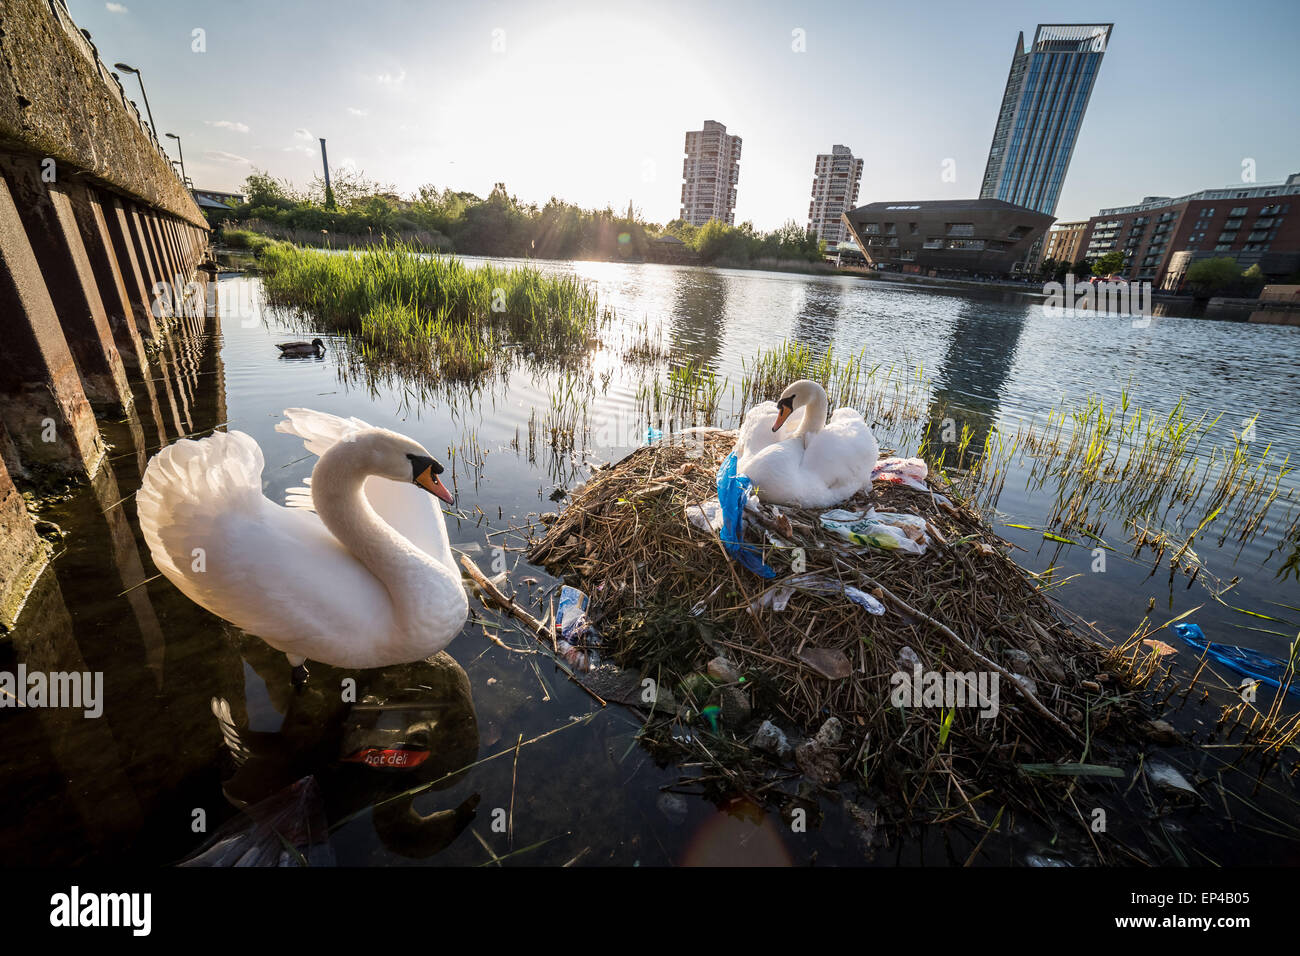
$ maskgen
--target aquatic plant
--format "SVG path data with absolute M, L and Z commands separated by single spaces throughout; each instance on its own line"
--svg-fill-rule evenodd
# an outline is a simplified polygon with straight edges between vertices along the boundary
M 318 329 L 357 336 L 379 357 L 416 367 L 435 361 L 438 375 L 455 378 L 481 374 L 502 358 L 509 343 L 525 346 L 535 354 L 567 354 L 585 350 L 594 339 L 601 317 L 595 289 L 575 276 L 547 275 L 529 267 L 469 266 L 457 258 L 425 254 L 401 243 L 336 254 L 271 242 L 263 248 L 260 258 L 264 290 L 269 304 L 310 318 Z

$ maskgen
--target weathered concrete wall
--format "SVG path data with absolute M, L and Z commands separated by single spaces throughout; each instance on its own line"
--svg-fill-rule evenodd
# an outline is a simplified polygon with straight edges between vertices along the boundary
M 38 579 L 49 550 L 35 533 L 21 491 L 44 492 L 50 484 L 79 480 L 106 491 L 104 507 L 116 500 L 111 478 L 102 472 L 107 449 L 97 416 L 126 425 L 140 472 L 152 452 L 194 430 L 199 353 L 211 339 L 216 284 L 200 266 L 206 258 L 209 232 L 195 203 L 59 0 L 0 0 L 0 585 L 0 631 Z
M 0 461 L 0 540 L 5 541 L 6 553 L 0 556 L 0 635 L 12 628 L 25 599 L 48 559 L 48 550 L 36 534 L 24 500 L 16 489 L 4 464 Z
M 55 160 L 55 173 L 62 181 L 74 173 L 86 173 L 149 206 L 206 229 L 201 211 L 141 122 L 131 100 L 72 21 L 61 0 L 5 0 L 0 7 L 0 145 Z

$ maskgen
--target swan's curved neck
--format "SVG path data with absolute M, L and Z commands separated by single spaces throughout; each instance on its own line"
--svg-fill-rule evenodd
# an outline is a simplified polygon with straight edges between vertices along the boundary
M 324 525 L 388 590 L 398 622 L 408 633 L 436 641 L 442 637 L 437 629 L 447 627 L 445 609 L 465 600 L 460 575 L 421 550 L 376 514 L 363 492 L 364 481 L 373 471 L 367 467 L 358 443 L 341 441 L 324 452 L 312 472 L 311 489 L 313 504 Z M 459 631 L 461 621 L 455 621 L 455 631 Z M 444 521 L 439 508 L 436 520 Z
M 818 385 L 814 385 L 809 391 L 805 404 L 805 409 L 802 421 L 794 437 L 798 437 L 802 439 L 806 447 L 809 438 L 822 429 L 826 423 L 829 403 L 825 390 Z

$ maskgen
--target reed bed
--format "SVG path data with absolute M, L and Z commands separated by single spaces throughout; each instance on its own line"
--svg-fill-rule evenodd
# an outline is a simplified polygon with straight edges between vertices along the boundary
M 308 318 L 317 329 L 353 336 L 363 342 L 374 357 L 449 379 L 462 380 L 483 374 L 508 355 L 512 345 L 536 355 L 563 355 L 587 351 L 608 315 L 601 312 L 594 287 L 574 276 L 549 276 L 529 267 L 505 268 L 491 264 L 471 268 L 456 258 L 427 254 L 404 244 L 383 245 L 338 255 L 274 242 L 261 248 L 259 260 L 267 303 Z
M 1245 439 L 1253 419 L 1227 443 L 1215 435 L 1221 416 L 1191 415 L 1183 398 L 1163 416 L 1133 405 L 1126 391 L 1110 406 L 1095 395 L 1078 404 L 1049 408 L 1045 421 L 1021 421 L 1013 433 L 993 427 L 981 449 L 970 450 L 967 430 L 955 449 L 938 443 L 931 428 L 921 452 L 934 466 L 948 466 L 962 492 L 986 507 L 994 506 L 1012 469 L 1025 472 L 1027 489 L 1053 496 L 1045 525 L 1061 535 L 1077 535 L 1100 543 L 1110 520 L 1118 518 L 1136 556 L 1146 549 L 1154 553 L 1157 566 L 1168 555 L 1172 567 L 1194 578 L 1202 569 L 1193 545 L 1198 538 L 1216 537 L 1219 548 L 1231 541 L 1242 547 L 1252 539 L 1276 529 L 1283 541 L 1297 538 L 1296 497 L 1289 456 L 1278 459 L 1270 445 L 1253 444 Z
M 725 557 L 717 537 L 689 525 L 683 509 L 715 496 L 716 471 L 734 442 L 734 433 L 715 431 L 652 444 L 597 472 L 529 552 L 529 558 L 589 592 L 603 651 L 660 687 L 642 738 L 681 756 L 683 750 L 705 763 L 705 778 L 755 798 L 789 798 L 776 785 L 799 774 L 814 789 L 845 778 L 859 783 L 894 822 L 973 820 L 986 827 L 1008 807 L 1048 819 L 1079 793 L 1081 761 L 1102 762 L 1121 753 L 1131 738 L 1133 698 L 1107 670 L 1107 653 L 1094 634 L 1066 624 L 1053 601 L 1006 555 L 1004 544 L 949 486 L 950 507 L 921 491 L 878 483 L 870 504 L 924 516 L 932 532 L 932 547 L 921 557 L 859 548 L 821 530 L 815 512 L 763 508 L 746 526 L 777 578 L 766 582 Z M 971 707 L 897 707 L 890 700 L 891 674 L 910 671 L 913 658 L 927 671 L 998 675 L 1001 711 L 990 720 Z M 832 747 L 795 750 L 798 771 L 757 751 L 753 736 L 761 718 L 769 718 L 794 738 L 809 738 L 832 716 L 839 720 L 844 738 Z M 839 595 L 797 591 L 783 612 L 761 604 L 764 593 L 805 572 L 827 577 L 873 593 L 888 609 L 877 617 Z M 739 680 L 705 676 L 719 655 L 734 664 Z M 808 662 L 829 657 L 849 668 L 830 677 Z

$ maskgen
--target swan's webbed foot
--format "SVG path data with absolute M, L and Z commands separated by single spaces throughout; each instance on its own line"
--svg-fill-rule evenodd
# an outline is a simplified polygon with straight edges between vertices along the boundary
M 291 681 L 295 691 L 300 692 L 305 689 L 309 678 L 309 673 L 308 669 L 304 663 L 293 667 L 291 673 Z

